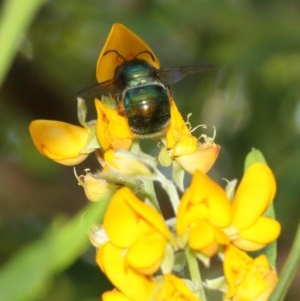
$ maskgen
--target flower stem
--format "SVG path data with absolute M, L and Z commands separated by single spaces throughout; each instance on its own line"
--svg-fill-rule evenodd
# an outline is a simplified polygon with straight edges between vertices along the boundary
M 201 301 L 205 301 L 207 300 L 206 297 L 202 283 L 201 275 L 200 272 L 197 259 L 196 257 L 188 247 L 186 248 L 185 249 L 185 253 L 187 261 L 188 267 L 189 267 L 190 275 L 192 282 L 194 283 L 198 293 L 201 300 Z
M 291 284 L 294 278 L 300 263 L 300 223 L 299 223 L 296 235 L 290 252 L 286 261 L 281 271 L 279 281 L 274 291 L 269 300 L 270 301 L 280 301 L 284 300 L 285 294 L 286 296 L 287 291 Z

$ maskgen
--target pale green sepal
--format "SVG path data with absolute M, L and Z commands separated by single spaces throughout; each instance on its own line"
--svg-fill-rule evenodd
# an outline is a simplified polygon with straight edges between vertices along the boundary
M 165 167 L 166 167 L 170 166 L 172 162 L 172 158 L 170 156 L 168 151 L 166 147 L 162 147 L 160 151 L 158 156 L 158 160 L 159 164 Z
M 81 153 L 90 153 L 96 150 L 97 149 L 101 149 L 101 147 L 99 144 L 97 139 L 95 130 L 96 126 L 96 121 L 94 120 L 90 121 L 85 123 L 85 127 L 89 129 L 88 137 L 87 138 L 87 142 L 85 146 L 81 151 Z
M 84 127 L 87 127 L 86 121 L 87 115 L 87 107 L 84 99 L 80 97 L 77 97 L 77 114 L 79 123 Z
M 205 267 L 209 268 L 210 266 L 210 258 L 201 254 L 202 253 L 195 253 L 198 260 L 202 262 L 203 263 Z
M 96 150 L 94 149 L 99 149 L 101 148 L 98 142 L 97 137 L 96 137 L 94 132 L 92 130 L 89 135 L 89 137 L 88 142 L 83 151 L 84 152 L 86 152 L 91 153 L 89 152 Z
M 224 293 L 227 291 L 227 286 L 226 282 L 225 277 L 221 276 L 223 277 L 213 278 L 215 279 L 209 279 L 204 282 L 204 286 L 207 288 L 215 290 L 218 290 Z

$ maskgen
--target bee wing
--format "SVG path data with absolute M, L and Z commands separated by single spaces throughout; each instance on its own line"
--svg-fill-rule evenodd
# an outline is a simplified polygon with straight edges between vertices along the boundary
M 162 69 L 158 70 L 158 74 L 162 81 L 166 83 L 166 84 L 170 84 L 175 83 L 183 79 L 186 75 L 195 73 L 208 71 L 213 69 L 216 67 L 212 65 L 203 65 L 201 66 L 189 66 L 175 67 Z
M 115 97 L 121 94 L 123 89 L 122 88 L 115 80 L 109 80 L 101 83 L 97 83 L 95 86 L 88 88 L 82 90 L 77 93 L 77 97 L 84 98 L 82 99 L 89 98 L 94 98 L 96 97 L 101 98 L 101 96 L 106 96 L 111 97 L 109 96 Z

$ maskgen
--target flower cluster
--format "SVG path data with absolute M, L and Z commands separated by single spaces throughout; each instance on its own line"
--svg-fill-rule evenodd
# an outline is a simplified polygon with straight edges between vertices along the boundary
M 200 138 L 195 137 L 189 123 L 184 121 L 167 86 L 166 91 L 169 98 L 170 120 L 154 138 L 160 140 L 157 158 L 144 153 L 139 146 L 139 139 L 130 126 L 124 110 L 124 93 L 130 88 L 126 87 L 125 92 L 111 90 L 111 95 L 95 95 L 96 120 L 86 121 L 87 113 L 83 96 L 78 99 L 78 110 L 79 126 L 58 121 L 38 120 L 32 121 L 29 128 L 35 146 L 44 155 L 58 163 L 73 166 L 85 160 L 89 154 L 94 153 L 101 166 L 100 170 L 93 173 L 87 169 L 83 175 L 76 176 L 88 199 L 93 202 L 110 199 L 103 221 L 94 227 L 90 234 L 90 240 L 97 249 L 96 262 L 115 288 L 102 294 L 103 301 L 144 301 L 148 300 L 169 301 L 187 301 L 206 300 L 204 289 L 219 289 L 223 294 L 225 300 L 246 301 L 267 300 L 277 282 L 276 269 L 263 253 L 257 257 L 248 256 L 248 252 L 263 250 L 279 237 L 281 225 L 268 213 L 274 199 L 276 188 L 275 176 L 265 162 L 254 161 L 248 164 L 243 177 L 235 190 L 235 182 L 229 182 L 225 189 L 215 182 L 206 174 L 214 164 L 220 149 L 212 137 L 202 134 Z M 138 59 L 145 61 L 154 70 L 159 70 L 159 61 L 147 44 L 121 24 L 114 24 L 98 60 L 96 76 L 101 86 L 113 86 L 116 79 L 116 72 L 123 63 Z M 202 261 L 205 267 L 209 268 L 211 258 L 217 255 L 222 260 L 222 277 L 202 283 L 198 261 Z M 158 197 L 154 188 L 154 182 L 159 183 L 166 193 L 164 197 Z M 166 220 L 162 212 L 167 202 L 171 203 L 173 211 Z M 190 185 L 184 189 L 183 180 L 184 171 L 193 176 Z M 162 171 L 165 166 L 172 166 L 173 178 L 168 180 Z M 147 76 L 136 84 L 135 88 L 149 85 Z M 143 101 L 140 108 L 148 111 L 151 104 Z

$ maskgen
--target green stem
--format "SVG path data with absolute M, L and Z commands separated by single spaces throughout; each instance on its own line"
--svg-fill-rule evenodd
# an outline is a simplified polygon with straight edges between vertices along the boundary
M 201 301 L 207 301 L 202 282 L 200 271 L 198 264 L 197 258 L 196 257 L 188 247 L 185 249 L 185 253 L 190 274 L 191 278 L 192 281 L 195 285 L 199 294 Z
M 269 300 L 270 301 L 280 301 L 284 300 L 285 294 L 286 296 L 287 291 L 291 284 L 294 278 L 300 263 L 300 223 L 299 223 L 297 231 L 291 250 L 285 263 L 282 269 L 280 274 L 279 281 L 274 291 Z

